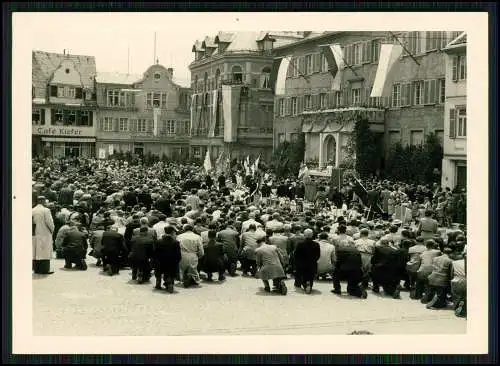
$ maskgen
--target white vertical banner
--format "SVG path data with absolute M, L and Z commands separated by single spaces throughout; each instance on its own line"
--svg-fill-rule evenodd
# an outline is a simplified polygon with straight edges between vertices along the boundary
M 192 132 L 192 130 L 194 119 L 194 115 L 195 105 L 194 107 L 195 94 L 194 94 L 192 95 L 191 96 L 190 113 L 190 123 L 189 134 L 193 133 Z
M 207 174 L 211 169 L 212 171 L 212 166 L 210 158 L 210 147 L 207 147 L 207 150 L 204 162 L 204 168 Z
M 111 143 L 111 145 L 109 145 L 108 149 L 108 153 L 109 155 L 113 155 L 114 151 L 114 147 Z
M 102 148 L 99 148 L 99 155 L 98 153 L 99 159 L 105 159 L 106 157 L 106 149 Z
M 157 107 L 156 106 L 153 110 L 153 118 L 154 116 L 153 123 L 153 135 L 156 136 L 158 135 L 158 118 L 161 114 L 161 109 Z
M 336 70 L 336 74 L 335 74 L 331 89 L 335 91 L 340 91 L 341 87 L 341 74 L 340 69 L 341 71 L 344 67 L 344 60 L 343 51 L 342 47 L 338 44 L 332 44 L 334 45 L 330 45 L 331 50 L 334 57 Z
M 396 61 L 401 55 L 403 49 L 401 45 L 395 44 L 382 44 L 380 50 L 380 55 L 376 75 L 370 97 L 382 97 L 387 76 L 391 70 L 394 65 Z
M 283 58 L 278 70 L 276 83 L 275 90 L 275 94 L 277 95 L 281 95 L 285 94 L 285 85 L 288 68 L 292 57 L 288 56 Z
M 208 137 L 214 137 L 215 131 L 216 120 L 217 102 L 218 92 L 219 91 L 216 90 L 212 91 L 212 113 L 210 126 L 209 130 Z

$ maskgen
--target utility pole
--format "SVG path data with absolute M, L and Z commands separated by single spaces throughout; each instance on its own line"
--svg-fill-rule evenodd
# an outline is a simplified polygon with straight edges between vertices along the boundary
M 156 31 L 154 34 L 154 57 L 153 64 L 155 63 L 157 58 L 156 57 Z

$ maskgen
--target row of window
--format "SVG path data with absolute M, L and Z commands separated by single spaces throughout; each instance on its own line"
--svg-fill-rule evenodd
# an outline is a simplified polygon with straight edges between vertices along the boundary
M 278 99 L 277 114 L 282 117 L 289 115 L 295 116 L 304 111 L 338 107 L 347 105 L 354 106 L 359 106 L 363 104 L 369 107 L 391 107 L 395 108 L 416 105 L 443 104 L 445 101 L 445 79 L 433 79 L 429 80 L 421 80 L 394 84 L 392 91 L 392 100 L 389 106 L 386 98 L 370 97 L 371 92 L 371 88 L 352 88 L 340 92 L 313 94 Z
M 420 145 L 424 143 L 425 136 L 423 128 L 418 130 L 410 130 L 410 134 L 409 145 Z M 389 130 L 388 133 L 389 141 L 389 145 L 393 145 L 402 141 L 401 130 Z M 442 146 L 443 144 L 444 134 L 444 130 L 435 130 L 434 132 L 439 141 Z
M 118 89 L 119 90 L 107 90 L 107 101 L 106 105 L 108 106 L 112 106 L 133 107 L 135 104 L 135 95 L 132 93 L 127 93 Z
M 284 133 L 279 133 L 277 134 L 278 138 L 278 144 L 280 144 L 286 141 L 286 134 Z M 299 133 L 290 133 L 290 140 L 292 143 L 298 141 L 299 135 Z
M 413 55 L 418 55 L 427 52 L 444 48 L 449 42 L 458 36 L 461 32 L 407 32 L 399 35 L 397 39 L 391 36 L 385 38 L 381 38 L 361 41 L 344 45 L 343 50 L 344 59 L 347 65 L 356 66 L 368 63 L 378 62 L 380 54 L 381 43 L 401 43 Z M 302 56 L 294 57 L 291 61 L 287 73 L 287 78 L 295 78 L 304 75 L 310 75 L 314 73 L 328 71 L 328 63 L 324 53 L 312 53 Z M 403 56 L 409 53 L 403 50 Z
M 64 98 L 71 99 L 82 99 L 85 97 L 85 100 L 91 100 L 95 99 L 95 94 L 88 90 L 85 91 L 85 96 L 84 94 L 83 88 L 77 87 L 66 86 L 54 85 L 50 85 L 49 89 L 49 93 L 50 97 Z
M 204 73 L 203 80 L 199 80 L 197 75 L 195 75 L 192 86 L 194 93 L 202 93 L 218 89 L 222 82 L 237 84 L 243 83 L 244 78 L 244 74 L 241 66 L 237 65 L 232 65 L 230 76 L 226 80 L 222 80 L 220 70 L 216 68 L 215 76 L 210 78 L 207 72 Z M 271 87 L 270 80 L 271 68 L 266 66 L 262 69 L 258 79 L 252 78 L 252 87 L 267 89 Z
M 73 126 L 88 127 L 92 127 L 93 125 L 92 111 L 78 110 L 53 110 L 51 116 L 51 125 L 58 126 Z M 45 117 L 45 109 L 38 109 L 34 108 L 32 111 L 32 125 L 45 125 L 46 120 Z
M 153 120 L 147 119 L 136 119 L 122 118 L 104 117 L 100 119 L 100 130 L 107 132 L 128 132 L 132 131 L 140 133 L 147 133 L 153 131 Z M 158 133 L 162 135 L 189 135 L 190 121 L 170 120 L 159 120 Z
M 395 108 L 416 105 L 443 104 L 445 101 L 445 79 L 432 79 L 430 80 L 420 80 L 393 84 L 392 95 L 392 100 L 391 107 Z

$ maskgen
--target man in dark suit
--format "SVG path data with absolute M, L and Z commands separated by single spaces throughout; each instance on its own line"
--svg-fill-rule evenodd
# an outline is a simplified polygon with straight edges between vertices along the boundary
M 172 201 L 168 193 L 164 192 L 162 196 L 158 199 L 155 204 L 155 208 L 168 217 L 172 217 Z
M 401 253 L 398 249 L 392 246 L 390 240 L 386 238 L 382 238 L 380 242 L 380 246 L 375 247 L 374 253 L 371 261 L 372 267 L 373 292 L 378 293 L 379 291 L 379 287 L 382 286 L 385 294 L 391 296 L 396 299 L 400 299 L 400 293 L 401 289 L 400 285 L 401 275 L 400 265 L 405 262 L 400 259 Z
M 295 252 L 294 259 L 295 259 L 296 279 L 298 282 L 304 289 L 307 294 L 311 294 L 313 284 L 317 270 L 317 262 L 320 257 L 320 248 L 319 243 L 313 240 L 313 231 L 307 228 L 304 232 L 304 241 L 298 242 Z
M 153 254 L 154 240 L 148 233 L 148 226 L 142 226 L 139 230 L 139 234 L 132 238 L 131 243 L 129 258 L 132 271 L 132 279 L 135 280 L 137 279 L 139 284 L 149 281 L 151 274 L 151 269 L 149 263 L 150 258 L 152 258 Z
M 69 223 L 70 229 L 66 234 L 62 244 L 63 255 L 65 260 L 65 264 L 64 268 L 71 269 L 74 262 L 76 269 L 83 270 L 87 270 L 87 265 L 85 261 L 87 251 L 88 247 L 87 239 L 88 235 L 83 228 L 79 228 L 76 222 L 72 221 Z
M 359 285 L 363 280 L 363 274 L 361 253 L 359 251 L 354 245 L 337 245 L 335 248 L 336 260 L 334 263 L 335 268 L 333 274 L 333 290 L 330 292 L 341 295 L 341 280 L 347 280 L 347 291 L 349 295 L 366 299 L 367 295 L 366 290 Z
M 123 200 L 128 209 L 129 208 L 134 207 L 138 203 L 137 199 L 137 195 L 133 188 L 134 187 L 129 187 L 128 191 L 124 193 L 123 198 Z
M 201 262 L 201 267 L 203 271 L 207 274 L 207 280 L 212 282 L 212 275 L 214 272 L 218 273 L 218 281 L 222 281 L 225 280 L 224 274 L 225 270 L 224 259 L 224 248 L 222 243 L 216 240 L 217 234 L 215 230 L 208 230 L 208 242 L 204 248 L 204 256 Z
M 181 254 L 180 243 L 175 238 L 175 226 L 169 225 L 164 228 L 165 232 L 165 235 L 159 239 L 154 247 L 153 253 L 155 269 L 154 273 L 156 278 L 156 289 L 161 289 L 161 280 L 163 275 L 164 285 L 169 293 L 173 293 L 174 287 L 174 279 L 179 275 L 179 263 L 181 259 Z
M 126 252 L 126 249 L 124 241 L 124 237 L 118 232 L 116 227 L 112 227 L 108 226 L 106 230 L 102 236 L 102 253 L 103 269 L 108 271 L 108 274 L 111 276 L 119 273 L 120 265 L 120 256 Z
M 144 186 L 142 190 L 140 192 L 137 197 L 138 203 L 145 207 L 149 211 L 153 202 L 151 195 L 147 186 Z
M 238 258 L 239 240 L 239 233 L 235 230 L 233 222 L 228 222 L 225 229 L 222 230 L 217 233 L 217 241 L 221 243 L 223 247 L 225 255 L 225 267 L 228 271 L 231 277 L 235 276 L 237 265 Z

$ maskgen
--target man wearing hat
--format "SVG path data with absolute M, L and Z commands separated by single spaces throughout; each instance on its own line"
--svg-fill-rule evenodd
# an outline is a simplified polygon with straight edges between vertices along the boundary
M 50 210 L 45 206 L 46 202 L 46 198 L 43 196 L 38 196 L 36 201 L 37 205 L 32 210 L 32 231 L 33 263 L 33 271 L 37 274 L 51 274 L 55 272 L 50 271 L 50 261 L 52 257 L 53 249 L 53 243 L 52 239 L 54 228 L 54 224 Z

